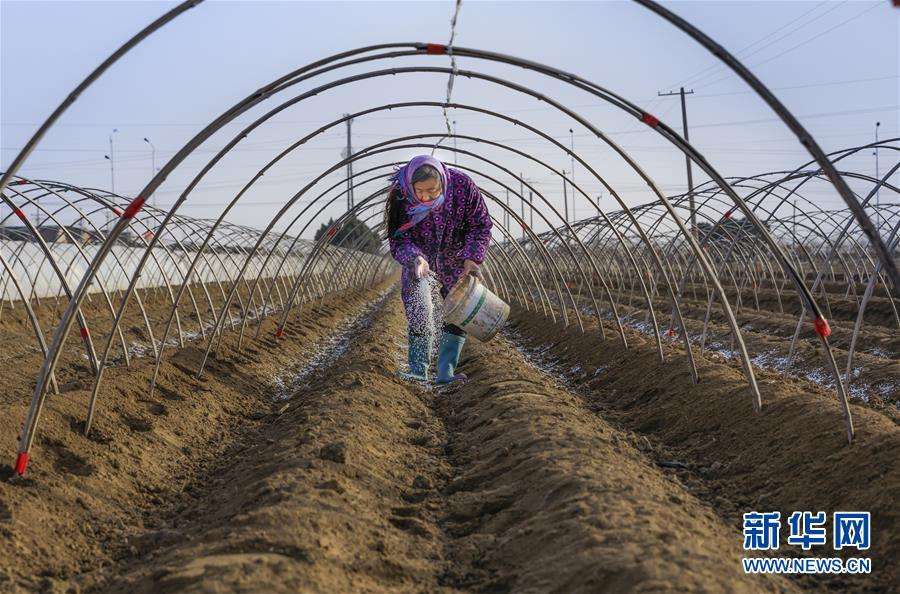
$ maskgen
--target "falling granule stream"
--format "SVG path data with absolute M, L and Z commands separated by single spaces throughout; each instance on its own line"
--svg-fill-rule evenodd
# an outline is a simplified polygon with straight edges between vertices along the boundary
M 440 283 L 434 275 L 429 275 L 416 281 L 408 313 L 410 329 L 426 334 L 432 346 L 432 351 L 437 352 L 443 326 L 443 300 L 440 295 Z

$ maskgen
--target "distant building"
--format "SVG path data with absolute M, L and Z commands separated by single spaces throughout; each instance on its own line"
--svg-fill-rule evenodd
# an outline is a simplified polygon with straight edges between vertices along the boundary
M 37 228 L 38 233 L 45 243 L 70 243 L 74 241 L 84 244 L 93 244 L 102 243 L 103 237 L 101 233 L 75 226 L 54 226 L 43 225 Z M 37 242 L 35 235 L 29 228 L 22 225 L 16 226 L 0 226 L 0 239 L 10 241 Z

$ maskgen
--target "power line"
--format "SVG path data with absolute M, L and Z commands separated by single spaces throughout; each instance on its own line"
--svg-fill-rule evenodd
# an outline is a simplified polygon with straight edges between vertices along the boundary
M 35 164 L 30 166 L 25 166 L 30 170 L 57 167 L 66 167 L 96 164 L 105 160 L 99 157 L 94 159 L 86 159 L 71 161 L 61 161 Z M 254 147 L 235 148 L 228 152 L 258 152 L 271 154 L 273 148 L 279 148 L 284 143 L 275 143 L 275 147 L 266 147 L 260 146 Z M 116 153 L 127 152 L 143 153 L 134 156 L 122 158 L 117 157 L 115 162 L 142 162 L 148 159 L 145 151 L 124 151 L 118 148 Z M 213 153 L 219 152 L 221 148 L 212 148 L 208 149 L 198 149 L 186 158 L 194 158 Z M 301 149 L 305 152 L 331 152 L 341 147 L 317 147 L 305 146 Z M 56 152 L 90 152 L 107 154 L 103 151 L 96 151 L 92 149 L 46 149 Z M 164 154 L 170 154 L 174 155 L 177 151 L 169 149 L 157 151 Z M 19 150 L 5 147 L 1 150 Z M 284 141 L 290 143 L 295 141 Z
M 813 119 L 825 117 L 874 113 L 897 110 L 900 105 L 891 105 L 878 107 L 815 113 L 811 114 L 795 115 L 799 119 Z M 782 123 L 781 119 L 777 117 L 748 120 L 733 120 L 703 124 L 694 124 L 691 128 L 711 128 L 769 123 Z M 626 129 L 614 131 L 602 131 L 604 135 L 611 136 L 651 133 L 653 130 L 646 126 L 638 129 Z M 531 137 L 519 137 L 496 139 L 490 139 L 496 142 L 508 143 L 513 142 L 544 142 L 543 138 Z M 597 138 L 593 133 L 582 133 L 573 135 L 577 138 Z M 568 135 L 554 136 L 549 136 L 558 141 L 570 140 Z M 670 108 L 674 109 L 675 103 Z
M 798 119 L 813 119 L 825 117 L 876 113 L 884 111 L 896 111 L 900 106 L 893 105 L 880 107 L 845 110 L 798 115 Z M 57 168 L 91 166 L 101 164 L 105 161 L 99 157 L 94 159 L 40 163 L 24 167 L 28 171 L 39 171 Z M 770 123 L 780 123 L 781 119 L 774 117 L 749 120 L 727 121 L 693 125 L 694 129 L 703 128 L 710 128 Z M 294 142 L 294 138 L 272 141 L 261 141 L 257 143 L 249 143 L 242 148 L 237 146 L 233 151 L 264 152 L 268 150 L 267 145 L 276 145 Z M 132 157 L 116 158 L 120 162 L 140 162 L 147 159 L 146 151 L 133 151 L 125 149 L 117 149 L 117 153 L 128 152 L 136 152 L 141 154 Z M 604 132 L 606 134 L 612 136 L 647 133 L 652 131 L 643 126 L 639 128 Z M 51 152 L 90 152 L 102 154 L 103 150 L 67 148 L 45 148 L 40 150 Z M 497 142 L 541 143 L 543 139 L 532 137 L 525 137 L 498 139 Z M 339 147 L 317 147 L 305 146 L 302 150 L 317 152 L 332 151 Z M 196 150 L 190 157 L 195 157 L 201 154 L 219 152 L 216 148 Z M 859 134 L 817 135 L 821 138 L 855 136 Z M 594 134 L 585 133 L 574 135 L 580 138 L 594 138 Z M 1 147 L 5 151 L 19 151 L 21 147 Z M 158 152 L 173 154 L 177 151 L 167 149 Z M 558 141 L 569 140 L 565 136 L 554 137 Z M 460 141 L 461 145 L 470 141 Z M 835 81 L 827 84 L 839 84 Z M 882 79 L 898 78 L 895 76 Z M 674 108 L 674 103 L 667 112 Z
M 815 11 L 822 6 L 829 2 L 825 0 L 799 16 L 785 24 L 736 51 L 734 55 L 742 58 L 742 54 L 757 44 L 780 32 L 783 29 L 793 24 Z M 698 72 L 672 84 L 667 86 L 672 87 L 690 83 L 699 76 L 704 75 L 711 71 L 721 69 L 721 64 L 717 61 Z
M 786 26 L 790 25 L 814 11 L 827 2 L 826 0 L 786 24 L 760 38 L 736 52 L 735 55 L 740 57 L 741 53 L 760 42 L 775 34 Z M 717 71 L 722 68 L 720 63 L 717 61 L 712 64 L 702 69 L 698 72 L 685 78 L 665 86 L 669 88 L 680 86 L 691 83 L 694 79 L 711 71 Z M 651 99 L 645 104 L 644 111 L 652 112 L 661 101 L 660 97 L 656 97 Z
M 861 78 L 775 87 L 770 87 L 771 91 L 798 90 L 822 87 L 885 81 L 899 79 L 900 75 L 888 75 L 888 76 Z M 123 123 L 120 127 L 189 126 L 205 126 L 209 123 L 157 123 Z M 425 115 L 391 116 L 382 117 L 376 116 L 367 117 L 365 122 L 391 120 L 432 119 L 435 114 Z M 556 111 L 555 107 L 543 105 L 534 107 L 502 110 L 507 114 L 546 111 Z M 716 93 L 706 93 L 695 98 L 700 99 L 756 93 L 752 90 L 740 90 Z M 330 122 L 334 119 L 318 119 L 316 120 L 297 120 L 272 122 L 279 125 L 322 124 Z M 54 126 L 67 127 L 109 127 L 111 122 L 103 123 L 58 123 Z M 90 149 L 78 148 L 64 149 L 36 147 L 34 151 L 102 152 L 104 149 Z M 606 108 L 608 105 L 605 101 L 586 104 L 574 104 L 567 107 L 574 109 Z M 41 124 L 36 122 L 0 122 L 0 126 L 37 126 Z M 658 97 L 633 100 L 638 103 L 648 104 L 659 101 Z M 378 134 L 357 132 L 356 136 L 364 137 L 385 136 Z M 22 147 L 2 147 L 0 150 L 9 151 L 19 151 Z M 340 133 L 328 133 L 317 138 L 341 136 Z M 121 149 L 117 152 L 146 152 L 135 149 Z
M 878 3 L 870 6 L 864 10 L 818 34 L 811 37 L 762 61 L 754 63 L 749 67 L 754 68 L 770 62 L 807 44 L 829 33 L 834 30 L 855 20 L 867 13 L 882 5 Z M 727 75 L 702 85 L 698 88 L 704 88 L 718 83 L 728 79 L 735 75 L 730 71 Z
M 892 80 L 900 78 L 900 75 L 893 75 L 889 76 L 854 79 L 839 81 L 835 81 L 778 87 L 773 87 L 769 89 L 775 91 L 794 90 L 832 86 L 840 86 L 865 82 L 870 82 Z M 696 98 L 709 98 L 745 94 L 755 94 L 754 90 L 743 90 L 741 91 L 735 91 L 715 93 L 706 93 Z
M 761 51 L 790 36 L 834 11 L 847 2 L 847 0 L 841 2 L 832 3 L 831 8 L 820 14 L 808 21 L 788 31 L 779 37 L 749 52 L 742 51 L 740 58 L 743 62 L 752 56 L 757 54 Z M 698 77 L 695 77 L 690 83 L 696 86 L 704 79 L 726 71 L 730 72 L 730 68 L 720 63 L 717 68 Z M 814 9 L 805 13 L 800 18 L 809 14 L 827 2 L 816 6 Z M 791 22 L 786 27 L 800 19 L 799 18 Z

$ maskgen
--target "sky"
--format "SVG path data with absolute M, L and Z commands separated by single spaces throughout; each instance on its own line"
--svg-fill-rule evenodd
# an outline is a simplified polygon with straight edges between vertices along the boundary
M 42 141 L 20 174 L 109 190 L 113 182 L 107 155 L 113 138 L 116 192 L 131 197 L 147 184 L 155 163 L 159 168 L 208 123 L 261 86 L 308 63 L 345 50 L 383 42 L 448 42 L 453 2 L 206 2 L 174 20 L 131 51 L 84 93 Z M 631 2 L 481 2 L 463 1 L 454 44 L 512 55 L 572 72 L 630 100 L 681 131 L 679 98 L 656 95 L 686 87 L 690 141 L 727 177 L 796 168 L 808 160 L 808 154 L 764 102 L 696 42 L 643 7 Z M 807 2 L 680 1 L 663 3 L 737 55 L 803 123 L 827 152 L 873 141 L 876 121 L 880 139 L 897 137 L 900 124 L 900 12 L 889 1 L 815 0 Z M 176 4 L 169 2 L 2 2 L 0 8 L 0 169 L 5 169 L 37 127 L 93 68 L 136 32 Z M 352 82 L 297 103 L 256 130 L 204 177 L 181 211 L 196 217 L 216 217 L 252 175 L 292 142 L 345 113 L 401 101 L 441 101 L 446 97 L 447 77 L 444 73 L 405 73 Z M 686 190 L 684 156 L 633 117 L 583 91 L 520 68 L 477 59 L 459 58 L 456 66 L 500 77 L 541 93 L 573 109 L 623 147 L 668 195 Z M 628 206 L 654 199 L 638 176 L 582 125 L 534 98 L 486 81 L 455 77 L 452 100 L 488 108 L 535 126 L 574 148 L 617 189 Z M 337 161 L 346 142 L 346 129 L 338 125 L 279 162 L 241 201 L 227 219 L 256 227 L 264 227 L 282 204 Z M 153 198 L 159 206 L 170 205 L 210 158 L 249 122 L 278 104 L 318 85 L 364 71 L 405 66 L 449 66 L 448 56 L 413 56 L 347 68 L 298 85 L 242 115 L 203 144 L 168 177 Z M 570 172 L 569 156 L 520 127 L 472 111 L 450 110 L 457 133 L 502 143 Z M 354 150 L 398 136 L 443 132 L 446 126 L 439 108 L 405 108 L 358 117 L 351 128 Z M 551 171 L 510 151 L 460 139 L 457 144 L 524 175 L 562 211 L 562 183 Z M 481 187 L 502 196 L 502 183 L 518 186 L 509 175 L 474 157 L 458 156 L 459 165 L 475 167 L 497 179 L 474 176 Z M 573 178 L 608 211 L 619 207 L 578 165 Z M 840 198 L 827 185 L 810 188 L 808 197 L 824 208 L 840 208 Z M 867 150 L 848 162 L 846 167 L 874 174 L 874 156 Z M 408 148 L 365 162 L 370 165 L 407 159 L 424 149 Z M 344 175 L 335 171 L 312 190 L 317 195 Z M 596 214 L 583 199 L 574 208 L 574 217 Z M 323 216 L 338 216 L 343 209 L 339 200 Z M 881 152 L 882 173 L 892 157 Z M 445 161 L 454 161 L 453 154 L 440 152 Z M 705 178 L 694 169 L 697 184 Z

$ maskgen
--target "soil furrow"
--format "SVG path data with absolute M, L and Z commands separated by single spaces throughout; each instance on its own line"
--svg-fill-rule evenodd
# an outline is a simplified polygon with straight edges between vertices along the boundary
M 402 364 L 404 318 L 397 299 L 391 299 L 351 335 L 352 346 L 331 364 L 308 375 L 283 406 L 227 451 L 202 484 L 194 484 L 173 515 L 136 545 L 137 551 L 97 592 L 322 592 L 355 591 L 613 592 L 665 589 L 750 592 L 792 590 L 789 581 L 743 576 L 737 559 L 739 535 L 679 482 L 631 443 L 629 435 L 604 421 L 579 398 L 527 363 L 522 355 L 501 340 L 484 346 L 471 341 L 463 366 L 472 379 L 458 389 L 430 391 L 398 379 L 395 372 Z
M 654 346 L 646 339 L 635 335 L 627 352 L 617 342 L 600 340 L 592 322 L 585 333 L 553 324 L 541 316 L 517 312 L 511 326 L 518 340 L 554 363 L 555 370 L 582 394 L 588 406 L 639 436 L 636 443 L 649 453 L 684 464 L 676 472 L 698 497 L 708 502 L 729 525 L 740 527 L 742 513 L 751 510 L 781 511 L 783 518 L 800 509 L 833 510 L 853 509 L 869 511 L 882 528 L 872 533 L 873 572 L 869 576 L 804 578 L 801 583 L 815 589 L 882 588 L 897 582 L 895 560 L 900 544 L 894 529 L 898 521 L 896 502 L 900 496 L 900 477 L 896 464 L 896 452 L 900 446 L 900 430 L 892 418 L 864 406 L 852 405 L 857 434 L 852 445 L 847 444 L 843 429 L 842 412 L 833 394 L 761 369 L 757 374 L 763 399 L 763 413 L 754 413 L 741 371 L 727 364 L 700 358 L 701 383 L 694 385 L 675 348 L 669 349 L 670 363 L 659 365 Z M 546 335 L 551 328 L 558 340 L 547 344 Z M 788 554 L 802 554 L 799 548 L 791 547 Z
M 778 314 L 745 314 L 736 316 L 753 365 L 760 369 L 779 372 L 797 379 L 807 380 L 813 385 L 834 391 L 834 378 L 824 356 L 819 338 L 812 333 L 810 320 L 806 319 L 806 327 L 801 336 L 789 366 L 790 344 L 795 325 L 788 328 L 774 321 Z M 898 340 L 895 333 L 881 341 L 875 333 L 864 327 L 859 340 L 859 347 L 873 348 L 884 356 L 865 352 L 856 352 L 848 390 L 850 398 L 900 419 L 898 384 L 900 380 L 900 362 L 892 355 L 896 350 L 892 345 Z M 735 366 L 739 366 L 729 326 L 724 322 L 719 309 L 714 307 L 709 325 L 704 352 L 731 360 Z M 652 328 L 645 310 L 622 306 L 619 311 L 625 326 L 652 336 Z M 682 310 L 692 341 L 696 348 L 695 355 L 699 353 L 700 338 L 703 332 L 705 309 L 693 309 L 689 306 Z M 656 305 L 658 321 L 666 342 L 680 345 L 679 328 L 674 328 L 672 337 L 667 334 L 670 311 L 661 299 Z M 847 351 L 839 346 L 849 342 L 849 330 L 843 338 L 834 336 L 828 340 L 842 374 L 846 365 Z M 585 307 L 581 311 L 583 320 L 592 325 L 596 320 L 593 309 Z M 614 332 L 611 321 L 605 318 L 604 327 Z M 785 332 L 781 335 L 773 334 L 779 328 Z
M 137 554 L 129 565 L 98 591 L 111 592 L 264 592 L 439 591 L 444 562 L 442 536 L 435 520 L 442 501 L 436 487 L 446 481 L 442 429 L 426 404 L 429 394 L 395 376 L 403 316 L 395 298 L 374 312 L 370 323 L 358 327 L 350 340 L 352 347 L 327 366 L 307 375 L 279 411 L 265 419 L 258 432 L 247 436 L 217 465 L 208 482 L 192 490 L 193 497 L 162 531 L 175 531 L 178 536 Z
M 212 359 L 201 381 L 194 378 L 202 352 L 200 344 L 175 350 L 164 360 L 156 393 L 151 397 L 146 394 L 153 368 L 150 358 L 135 360 L 130 368 L 120 366 L 107 369 L 94 429 L 88 438 L 80 432 L 90 385 L 89 370 L 69 371 L 61 394 L 50 396 L 26 478 L 11 477 L 9 467 L 0 484 L 0 498 L 6 512 L 0 515 L 0 561 L 0 591 L 79 591 L 102 577 L 117 561 L 153 548 L 174 535 L 158 530 L 165 511 L 189 495 L 194 485 L 241 434 L 255 429 L 273 408 L 274 378 L 285 369 L 303 364 L 312 355 L 307 348 L 339 327 L 343 320 L 385 290 L 386 286 L 358 295 L 333 297 L 329 303 L 308 304 L 305 316 L 288 324 L 286 339 L 276 343 L 270 331 L 239 354 L 235 353 L 236 334 L 226 334 L 219 359 Z M 26 404 L 27 380 L 7 382 L 5 399 L 18 398 L 2 421 L 1 450 L 14 453 L 16 436 Z M 164 319 L 167 308 L 165 301 L 146 303 L 154 319 Z
M 193 347 L 177 350 L 163 368 L 158 397 L 146 398 L 147 363 L 109 369 L 120 397 L 110 398 L 92 441 L 72 432 L 83 393 L 73 389 L 54 402 L 32 478 L 0 484 L 14 506 L 0 510 L 0 524 L 27 562 L 5 581 L 26 591 L 79 591 L 137 594 L 156 592 L 635 592 L 640 591 L 779 592 L 885 586 L 893 578 L 885 560 L 899 549 L 890 529 L 873 532 L 873 576 L 792 580 L 743 574 L 740 513 L 750 510 L 871 509 L 877 526 L 894 526 L 898 483 L 893 456 L 900 445 L 896 425 L 882 415 L 857 405 L 858 441 L 846 447 L 834 396 L 761 373 L 765 410 L 754 416 L 739 369 L 701 358 L 702 384 L 693 386 L 681 362 L 660 366 L 651 342 L 634 332 L 627 352 L 614 341 L 600 342 L 590 320 L 585 334 L 522 311 L 514 315 L 512 336 L 560 363 L 549 374 L 505 337 L 483 345 L 470 338 L 460 369 L 471 377 L 466 384 L 436 391 L 398 378 L 397 371 L 405 366 L 405 317 L 396 290 L 308 309 L 280 342 L 263 338 L 237 356 L 228 337 L 200 382 L 192 377 L 203 350 Z M 36 521 L 40 501 L 54 509 L 42 530 Z M 667 344 L 670 359 L 679 350 Z
M 496 340 L 488 345 L 472 344 L 462 369 L 471 375 L 469 383 L 435 401 L 447 423 L 454 476 L 447 488 L 448 508 L 443 524 L 451 540 L 450 553 L 464 573 L 450 574 L 448 583 L 470 591 L 511 592 L 603 592 L 682 591 L 736 592 L 791 591 L 794 587 L 785 580 L 745 576 L 740 567 L 740 533 L 721 519 L 671 475 L 633 445 L 629 435 L 606 422 L 576 396 L 533 367 L 504 340 Z

